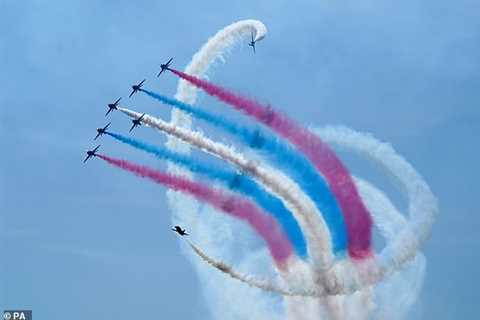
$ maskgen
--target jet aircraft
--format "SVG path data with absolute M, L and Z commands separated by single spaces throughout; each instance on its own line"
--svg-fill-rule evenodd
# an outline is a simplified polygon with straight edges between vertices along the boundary
M 183 229 L 179 226 L 178 225 L 171 229 L 171 230 L 178 233 L 178 234 L 182 236 L 188 235 L 190 234 L 186 233 L 185 229 Z
M 251 41 L 248 45 L 252 47 L 254 54 L 255 52 L 255 47 L 256 41 L 254 41 L 254 37 L 252 32 L 251 37 Z
M 121 97 L 117 99 L 114 103 L 110 103 L 108 104 L 108 108 L 109 108 L 105 115 L 106 117 L 111 111 L 116 110 L 117 110 L 119 101 L 121 100 Z
M 174 58 L 170 58 L 168 61 L 160 66 L 161 68 L 160 72 L 157 75 L 158 78 L 166 69 L 168 69 L 173 59 Z
M 132 91 L 130 95 L 129 94 L 129 98 L 135 93 L 138 91 L 140 91 L 143 84 L 146 80 L 146 79 L 143 80 L 138 84 L 130 86 L 132 87 Z
M 141 122 L 144 116 L 145 116 L 145 112 L 144 114 L 142 114 L 139 118 L 135 119 L 132 120 L 132 126 L 129 131 L 130 133 L 135 127 L 140 126 L 141 126 Z
M 103 134 L 104 134 L 111 123 L 110 121 L 107 125 L 102 128 L 98 128 L 96 129 L 97 133 L 96 137 L 93 139 L 95 140 Z
M 87 156 L 84 161 L 84 163 L 90 158 L 95 156 L 97 155 L 96 152 L 99 148 L 101 146 L 99 145 L 92 150 L 88 150 L 87 152 Z

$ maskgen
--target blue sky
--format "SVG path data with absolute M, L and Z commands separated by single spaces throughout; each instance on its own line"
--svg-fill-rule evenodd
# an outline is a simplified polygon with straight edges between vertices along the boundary
M 264 22 L 270 31 L 267 38 L 258 44 L 255 56 L 246 45 L 233 51 L 226 64 L 217 66 L 210 75 L 211 79 L 269 102 L 308 125 L 343 124 L 358 130 L 367 131 L 390 143 L 413 164 L 431 186 L 439 200 L 440 212 L 425 250 L 428 264 L 425 285 L 415 312 L 425 319 L 474 318 L 479 256 L 477 200 L 480 156 L 477 139 L 480 126 L 478 95 L 480 91 L 480 3 L 474 0 L 446 1 L 405 1 L 394 3 L 383 1 L 207 1 L 25 1 L 1 0 L 0 5 L 0 128 L 2 156 L 0 162 L 1 281 L 0 308 L 31 308 L 39 319 L 58 319 L 67 314 L 69 319 L 103 318 L 132 319 L 141 310 L 154 310 L 164 317 L 208 319 L 209 315 L 196 274 L 179 249 L 177 238 L 169 231 L 170 217 L 162 188 L 115 170 L 98 161 L 82 165 L 83 150 L 92 146 L 95 128 L 105 124 L 106 104 L 121 96 L 126 100 L 130 85 L 146 77 L 152 80 L 161 62 L 173 55 L 176 67 L 183 68 L 193 54 L 208 37 L 227 24 L 244 18 L 255 18 Z M 102 148 L 110 154 L 161 167 L 158 161 L 104 138 Z M 130 107 L 167 117 L 169 110 L 160 108 L 146 96 L 139 95 L 127 102 Z M 148 87 L 173 96 L 177 79 L 167 75 L 148 83 Z M 346 157 L 347 162 L 354 172 L 365 174 L 376 171 L 354 158 Z M 165 139 L 151 130 L 139 129 L 134 136 L 161 144 Z M 126 133 L 130 122 L 119 114 L 112 114 L 112 128 Z M 203 97 L 205 105 L 213 101 Z

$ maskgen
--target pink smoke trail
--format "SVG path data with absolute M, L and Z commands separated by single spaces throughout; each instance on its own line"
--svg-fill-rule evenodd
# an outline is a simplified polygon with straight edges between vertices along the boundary
M 267 244 L 269 250 L 278 267 L 282 269 L 293 252 L 292 247 L 288 239 L 274 219 L 265 213 L 252 202 L 246 199 L 230 194 L 225 193 L 220 190 L 212 188 L 204 184 L 181 177 L 158 171 L 145 166 L 134 164 L 124 160 L 112 158 L 107 156 L 98 154 L 97 156 L 112 165 L 130 172 L 141 177 L 147 178 L 157 183 L 177 191 L 181 191 L 189 194 L 200 200 L 208 203 L 217 209 L 233 216 L 248 223 L 264 240 Z
M 370 214 L 361 199 L 348 170 L 327 144 L 311 132 L 283 114 L 275 111 L 269 106 L 265 106 L 251 99 L 243 97 L 229 90 L 196 77 L 169 67 L 169 70 L 181 78 L 200 88 L 210 95 L 215 96 L 220 100 L 249 115 L 268 126 L 293 144 L 309 158 L 326 179 L 342 210 L 347 228 L 349 255 L 353 258 L 362 259 L 371 256 L 371 236 L 372 220 Z

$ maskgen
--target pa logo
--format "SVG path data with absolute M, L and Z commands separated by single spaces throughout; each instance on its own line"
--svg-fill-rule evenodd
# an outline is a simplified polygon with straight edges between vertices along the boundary
M 30 310 L 6 310 L 5 312 L 4 310 L 3 319 L 6 320 L 32 320 L 32 311 Z

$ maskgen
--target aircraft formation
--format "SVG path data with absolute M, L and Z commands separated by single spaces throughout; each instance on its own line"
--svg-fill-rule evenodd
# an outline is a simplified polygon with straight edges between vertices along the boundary
M 120 102 L 122 98 L 120 97 L 115 101 L 107 105 L 108 109 L 104 116 L 108 116 L 112 111 L 117 110 Z M 131 85 L 131 92 L 128 98 L 130 98 L 137 92 L 142 90 L 142 87 L 146 79 L 144 79 L 137 84 Z M 168 61 L 160 65 L 160 70 L 157 75 L 158 78 L 165 70 L 168 70 L 174 58 L 170 58 Z M 132 120 L 132 125 L 129 131 L 130 132 L 138 126 L 141 126 L 141 122 L 145 114 L 143 114 L 138 118 Z M 110 122 L 102 128 L 97 128 L 97 134 L 94 139 L 95 140 L 104 134 L 110 125 L 112 123 Z M 84 163 L 89 159 L 96 156 L 96 152 L 100 146 L 100 145 L 91 150 L 86 151 L 87 155 L 84 161 Z M 254 53 L 256 52 L 254 36 L 252 32 L 251 41 L 247 44 L 252 47 Z
M 120 97 L 112 103 L 107 104 L 108 109 L 106 113 L 105 112 L 105 117 L 109 115 L 113 111 L 118 109 L 120 102 L 122 98 Z M 144 79 L 138 83 L 131 86 L 131 92 L 129 95 L 129 99 L 137 92 L 142 90 L 142 87 L 146 80 Z M 101 145 L 98 145 L 93 149 L 85 151 L 87 155 L 83 162 L 87 162 L 91 158 L 97 156 L 97 152 Z M 97 133 L 93 140 L 96 140 L 104 134 L 112 123 L 110 122 L 103 127 L 95 129 Z M 137 127 L 142 125 L 142 121 L 145 113 L 136 119 L 130 120 L 132 121 L 132 125 L 129 131 L 130 133 Z M 158 77 L 166 70 L 168 70 L 174 58 L 170 58 L 167 62 L 161 64 L 160 69 L 156 77 Z M 179 226 L 175 226 L 171 230 L 177 233 L 181 236 L 188 236 L 189 234 L 183 229 Z M 255 46 L 256 42 L 252 33 L 251 41 L 247 44 L 253 49 L 253 53 L 257 52 L 256 51 Z
M 105 117 L 109 115 L 113 111 L 118 109 L 120 102 L 122 98 L 121 97 L 112 103 L 107 104 L 108 109 L 106 113 L 105 112 Z M 141 90 L 144 83 L 147 79 L 143 79 L 142 81 L 137 84 L 131 85 L 131 92 L 128 98 L 130 98 L 137 92 Z M 93 149 L 85 151 L 87 155 L 83 162 L 87 162 L 91 158 L 97 156 L 97 152 L 101 145 L 98 145 Z M 111 123 L 110 122 L 101 128 L 97 128 L 96 131 L 97 133 L 93 140 L 95 140 L 105 134 Z M 129 131 L 130 133 L 135 127 L 141 126 L 143 118 L 145 115 L 145 113 L 136 119 L 130 120 L 132 121 L 132 125 Z M 170 58 L 167 62 L 160 65 L 160 70 L 156 77 L 158 77 L 166 70 L 169 68 L 174 58 Z M 181 236 L 186 236 L 190 235 L 185 231 L 187 230 L 181 228 L 180 226 L 176 225 L 171 230 L 177 233 Z

